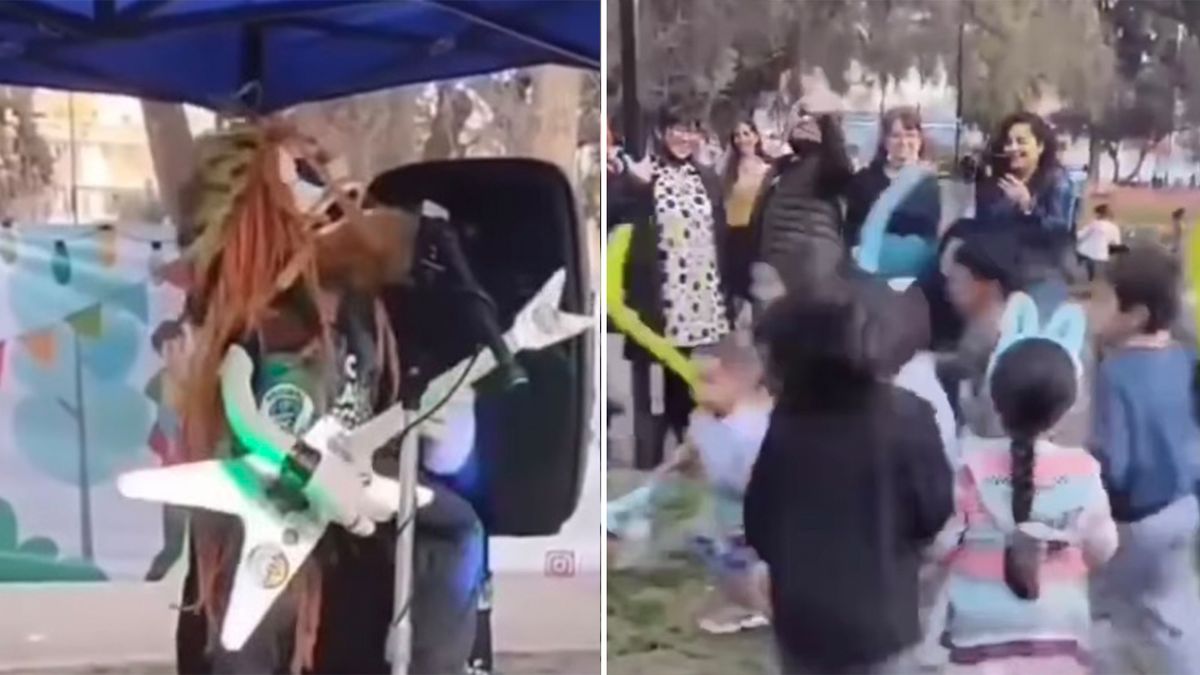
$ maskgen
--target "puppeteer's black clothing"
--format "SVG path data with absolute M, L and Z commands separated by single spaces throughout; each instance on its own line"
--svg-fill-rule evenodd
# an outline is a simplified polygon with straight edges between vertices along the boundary
M 770 567 L 773 629 L 781 650 L 819 672 L 834 672 L 860 664 L 882 662 L 919 640 L 918 571 L 923 547 L 938 533 L 953 510 L 952 477 L 929 405 L 911 393 L 882 383 L 865 398 L 846 405 L 831 405 L 820 395 L 813 404 L 792 404 L 785 390 L 776 406 L 746 492 L 744 517 L 747 541 Z

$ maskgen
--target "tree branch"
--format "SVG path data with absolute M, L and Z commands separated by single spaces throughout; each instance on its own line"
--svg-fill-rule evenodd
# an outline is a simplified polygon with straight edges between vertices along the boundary
M 966 15 L 963 22 L 967 25 L 973 25 L 994 36 L 1000 38 L 1005 39 L 1009 36 L 1006 32 L 994 24 L 980 17 L 976 11 L 974 3 L 967 0 L 961 0 L 965 3 Z

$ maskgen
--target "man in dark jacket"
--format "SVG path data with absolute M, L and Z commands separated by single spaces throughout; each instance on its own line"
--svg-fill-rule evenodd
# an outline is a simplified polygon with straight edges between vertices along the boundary
M 758 243 L 758 260 L 771 266 L 780 274 L 784 284 L 789 290 L 832 274 L 846 255 L 842 234 L 842 208 L 840 199 L 852 174 L 852 168 L 845 151 L 844 139 L 836 119 L 829 115 L 815 116 L 801 109 L 793 115 L 788 134 L 792 154 L 780 158 L 765 179 L 763 191 L 757 201 L 751 220 Z

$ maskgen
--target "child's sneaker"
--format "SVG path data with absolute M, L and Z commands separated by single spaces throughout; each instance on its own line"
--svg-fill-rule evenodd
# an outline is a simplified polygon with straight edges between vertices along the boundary
M 714 635 L 723 635 L 734 634 L 746 630 L 751 630 L 768 626 L 770 621 L 762 614 L 734 605 L 725 605 L 709 612 L 698 620 L 698 627 L 706 633 Z

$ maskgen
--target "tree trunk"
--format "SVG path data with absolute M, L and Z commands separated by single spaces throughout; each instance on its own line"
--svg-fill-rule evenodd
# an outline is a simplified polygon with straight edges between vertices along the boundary
M 416 159 L 416 148 L 414 134 L 414 124 L 417 114 L 417 102 L 418 90 L 412 87 L 386 91 L 379 96 L 380 100 L 374 102 L 377 116 L 370 137 L 364 139 L 364 177 L 369 178 L 396 167 L 411 163 Z
M 573 187 L 578 185 L 575 154 L 579 144 L 579 121 L 580 95 L 583 91 L 584 75 L 577 70 L 560 66 L 543 66 L 533 69 L 533 102 L 530 113 L 533 118 L 532 132 L 526 136 L 523 155 L 548 161 L 561 169 Z
M 427 139 L 422 152 L 422 159 L 426 161 L 458 158 L 462 152 L 460 137 L 463 128 L 473 109 L 473 104 L 469 96 L 449 84 L 439 84 L 437 90 L 436 113 L 431 123 L 430 135 Z
M 182 233 L 190 225 L 180 216 L 179 191 L 192 174 L 194 163 L 194 144 L 186 115 L 182 104 L 142 100 L 141 105 L 160 199 L 166 212 Z
M 1096 183 L 1099 177 L 1099 167 L 1102 150 L 1101 143 L 1094 133 L 1089 133 L 1088 148 L 1088 156 L 1087 179 L 1089 183 Z
M 1125 182 L 1133 182 L 1139 174 L 1150 149 L 1157 144 L 1157 141 L 1146 141 L 1141 146 L 1135 166 L 1125 179 Z
M 350 98 L 300 105 L 293 111 L 292 118 L 303 132 L 313 137 L 324 147 L 345 159 L 352 179 L 368 182 L 384 171 L 414 161 L 416 153 L 414 132 L 419 91 L 411 87 L 359 95 Z
M 1114 184 L 1120 184 L 1120 174 L 1119 159 L 1120 143 L 1107 143 L 1105 146 L 1105 150 L 1112 161 L 1113 167 L 1112 179 Z

